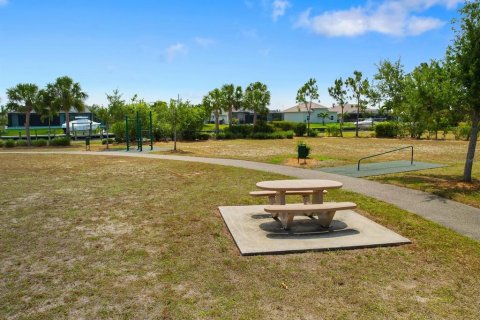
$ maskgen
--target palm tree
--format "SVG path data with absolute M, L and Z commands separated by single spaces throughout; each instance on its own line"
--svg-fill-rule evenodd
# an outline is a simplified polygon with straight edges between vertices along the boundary
M 84 103 L 88 96 L 85 92 L 83 92 L 79 83 L 75 83 L 71 78 L 67 76 L 63 76 L 56 79 L 55 83 L 47 85 L 47 89 L 49 93 L 53 98 L 52 104 L 58 109 L 65 112 L 66 132 L 67 136 L 71 135 L 70 134 L 70 126 L 69 113 L 72 108 L 77 111 L 80 112 L 86 108 Z
M 329 115 L 329 112 L 328 111 L 324 111 L 326 112 L 319 113 L 319 115 L 322 119 L 322 123 L 324 127 L 325 125 L 325 117 L 326 119 Z
M 33 111 L 38 112 L 40 107 L 40 97 L 38 87 L 37 85 L 30 83 L 20 83 L 14 87 L 7 89 L 7 94 L 9 101 L 7 105 L 7 109 L 19 112 L 25 113 L 25 121 L 24 125 L 26 130 L 27 144 L 31 146 L 30 129 L 30 116 Z
M 215 121 L 215 134 L 218 134 L 219 130 L 219 115 L 221 114 L 223 102 L 223 97 L 221 89 L 215 88 L 206 95 L 203 99 L 203 104 L 210 114 L 212 112 L 214 113 Z
M 243 95 L 241 86 L 235 86 L 232 84 L 224 84 L 221 89 L 225 106 L 224 110 L 228 112 L 229 126 L 231 128 L 233 115 L 232 115 L 234 107 L 236 110 L 240 107 L 242 100 Z
M 270 92 L 265 84 L 260 82 L 251 83 L 247 88 L 246 87 L 244 101 L 249 109 L 253 110 L 254 114 L 254 125 L 256 124 L 257 118 L 257 114 L 265 114 L 269 112 L 267 107 L 270 103 Z

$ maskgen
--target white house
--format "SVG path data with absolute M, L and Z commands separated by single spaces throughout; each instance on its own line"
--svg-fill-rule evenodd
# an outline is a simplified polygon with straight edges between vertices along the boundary
M 316 103 L 312 102 L 311 104 L 310 123 L 323 123 L 324 120 L 326 124 L 327 123 L 337 123 L 338 115 L 336 111 L 332 111 L 326 106 Z M 300 122 L 307 122 L 308 114 L 307 109 L 304 103 L 300 103 L 295 106 L 284 110 L 283 112 L 285 121 Z

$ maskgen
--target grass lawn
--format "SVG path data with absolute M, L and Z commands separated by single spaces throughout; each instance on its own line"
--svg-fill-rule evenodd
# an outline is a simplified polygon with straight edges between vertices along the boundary
M 18 137 L 20 132 L 22 137 L 26 137 L 26 130 L 24 129 L 6 129 L 4 132 L 0 132 L 1 137 L 2 136 L 11 136 Z M 48 135 L 48 128 L 44 128 L 38 129 L 31 128 L 30 130 L 30 134 L 33 139 L 36 135 L 34 134 L 43 135 Z M 64 134 L 63 130 L 58 128 L 51 128 L 49 133 L 53 136 L 54 133 L 58 135 L 59 134 Z
M 480 319 L 480 244 L 393 206 L 342 190 L 331 191 L 328 196 L 332 201 L 357 201 L 361 213 L 412 240 L 414 244 L 398 247 L 271 256 L 241 257 L 216 208 L 220 205 L 259 204 L 261 200 L 249 197 L 248 193 L 259 180 L 283 178 L 277 175 L 241 169 L 193 163 L 141 159 L 64 155 L 0 155 L 0 278 L 0 318 L 35 319 L 69 318 L 256 319 L 274 318 L 283 319 L 429 318 Z
M 480 207 L 480 166 L 474 165 L 473 169 L 473 176 L 477 178 L 473 184 L 465 184 L 460 181 L 462 177 L 468 142 L 464 141 L 446 140 L 383 139 L 371 138 L 354 138 L 354 132 L 347 132 L 344 138 L 323 137 L 311 138 L 307 137 L 281 140 L 227 140 L 219 141 L 211 140 L 203 142 L 179 143 L 178 148 L 182 150 L 184 155 L 212 157 L 231 158 L 314 168 L 338 166 L 354 164 L 362 157 L 390 150 L 401 146 L 414 145 L 414 160 L 445 164 L 449 167 L 375 177 L 369 179 L 400 185 L 433 193 L 461 202 Z M 295 147 L 300 140 L 311 146 L 311 159 L 306 166 L 297 164 Z M 371 160 L 377 162 L 384 161 L 410 159 L 409 149 L 403 151 L 382 156 Z M 370 131 L 360 131 L 361 136 L 370 137 Z M 476 159 L 479 159 L 480 148 L 477 148 Z

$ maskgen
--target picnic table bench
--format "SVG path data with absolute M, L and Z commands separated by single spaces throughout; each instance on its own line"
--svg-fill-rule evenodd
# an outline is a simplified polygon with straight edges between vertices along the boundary
M 265 207 L 265 211 L 272 214 L 272 218 L 278 218 L 282 224 L 284 229 L 289 229 L 295 216 L 303 215 L 310 216 L 318 215 L 318 222 L 323 227 L 329 227 L 332 221 L 336 211 L 356 208 L 356 204 L 351 202 L 323 202 L 323 194 L 328 189 L 341 188 L 343 184 L 337 181 L 317 179 L 300 179 L 296 180 L 278 180 L 257 182 L 256 186 L 261 189 L 268 192 L 261 193 L 261 191 L 253 192 L 255 196 L 268 195 L 270 200 L 270 205 Z M 312 199 L 311 204 L 306 201 L 304 196 L 304 203 L 286 204 L 286 194 L 291 194 L 312 195 Z M 275 205 L 272 205 L 272 200 L 271 196 L 274 191 Z

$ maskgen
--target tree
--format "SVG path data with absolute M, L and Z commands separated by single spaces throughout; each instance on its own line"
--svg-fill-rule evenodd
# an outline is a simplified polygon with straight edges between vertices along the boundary
M 52 122 L 54 116 L 58 115 L 58 111 L 52 103 L 53 99 L 53 98 L 50 94 L 46 89 L 41 89 L 39 92 L 40 103 L 38 112 L 40 116 L 42 123 L 46 119 L 48 119 L 48 145 L 50 145 L 51 135 L 51 120 Z
M 375 109 L 379 107 L 380 107 L 381 101 L 381 95 L 378 91 L 375 85 L 372 83 L 369 87 L 369 89 L 366 95 L 368 100 L 368 102 L 367 103 Z M 374 114 L 372 114 L 372 130 L 374 127 L 374 118 L 375 120 Z
M 30 83 L 20 83 L 14 87 L 7 89 L 7 94 L 9 101 L 7 105 L 7 109 L 19 112 L 25 113 L 25 122 L 24 124 L 26 132 L 27 144 L 31 146 L 30 127 L 30 116 L 33 111 L 39 111 L 40 107 L 40 99 L 38 86 L 34 84 Z
M 215 118 L 215 134 L 217 135 L 219 131 L 219 115 L 221 114 L 222 110 L 222 105 L 224 104 L 223 99 L 222 91 L 220 89 L 216 88 L 211 91 L 203 98 L 203 102 L 202 104 L 204 105 L 205 109 L 209 111 L 209 114 L 213 113 Z
M 112 91 L 112 94 L 106 94 L 106 95 L 108 102 L 108 108 L 112 117 L 112 122 L 124 121 L 126 112 L 125 107 L 125 100 L 122 99 L 122 94 L 118 91 L 120 90 L 116 89 Z M 135 98 L 136 100 L 136 95 Z
M 79 83 L 75 83 L 71 78 L 67 76 L 63 76 L 56 79 L 55 83 L 47 84 L 47 90 L 53 98 L 52 105 L 57 109 L 65 112 L 66 130 L 67 137 L 70 135 L 70 126 L 69 113 L 72 108 L 77 111 L 80 112 L 86 108 L 84 103 L 88 96 L 85 92 L 83 92 Z
M 310 78 L 297 92 L 296 103 L 304 103 L 307 113 L 307 133 L 311 132 L 310 131 L 310 115 L 312 111 L 312 101 L 319 99 L 318 87 L 314 78 Z
M 405 84 L 404 80 L 405 76 L 402 64 L 400 58 L 394 62 L 387 60 L 382 60 L 377 66 L 377 72 L 374 76 L 374 80 L 376 80 L 376 86 L 377 92 L 380 94 L 380 98 L 383 102 L 383 109 L 388 112 L 392 112 L 395 114 L 401 110 L 404 97 Z
M 109 133 L 108 135 L 110 125 L 114 119 L 112 110 L 110 106 L 106 108 L 102 106 L 99 106 L 95 105 L 90 107 L 90 110 L 96 117 L 102 121 L 105 127 L 106 133 L 107 131 L 106 147 L 107 151 L 109 148 Z
M 325 126 L 325 119 L 329 116 L 329 112 L 321 112 L 323 113 L 319 113 L 319 115 L 322 119 L 322 125 Z
M 463 111 L 470 114 L 471 124 L 471 131 L 464 170 L 463 179 L 466 182 L 472 182 L 472 171 L 478 136 L 480 116 L 480 0 L 470 2 L 466 2 L 464 6 L 459 11 L 461 16 L 458 24 L 453 27 L 455 35 L 453 43 L 447 50 L 447 56 L 458 68 L 456 79 L 462 86 L 463 103 L 458 106 L 459 112 Z
M 225 104 L 224 111 L 228 111 L 229 127 L 232 125 L 233 109 L 238 109 L 242 101 L 243 94 L 241 86 L 235 86 L 232 84 L 226 84 L 222 86 L 221 91 L 223 96 L 223 100 Z
M 256 82 L 248 85 L 245 91 L 244 102 L 246 106 L 254 112 L 254 126 L 257 121 L 257 114 L 265 115 L 268 114 L 268 107 L 267 107 L 270 103 L 270 92 L 265 84 L 260 82 Z
M 343 137 L 343 132 L 344 112 L 344 108 L 348 98 L 346 89 L 344 87 L 344 83 L 341 77 L 340 78 L 335 80 L 334 85 L 333 87 L 328 87 L 328 91 L 331 97 L 334 98 L 341 108 L 340 129 L 340 136 Z
M 366 100 L 364 99 L 368 93 L 369 88 L 369 84 L 368 79 L 362 79 L 363 74 L 359 71 L 355 70 L 354 72 L 354 76 L 347 78 L 346 83 L 351 92 L 351 99 L 355 99 L 357 107 L 356 131 L 356 137 L 358 137 L 359 126 L 358 125 L 360 113 L 360 110 L 364 111 L 366 108 Z

